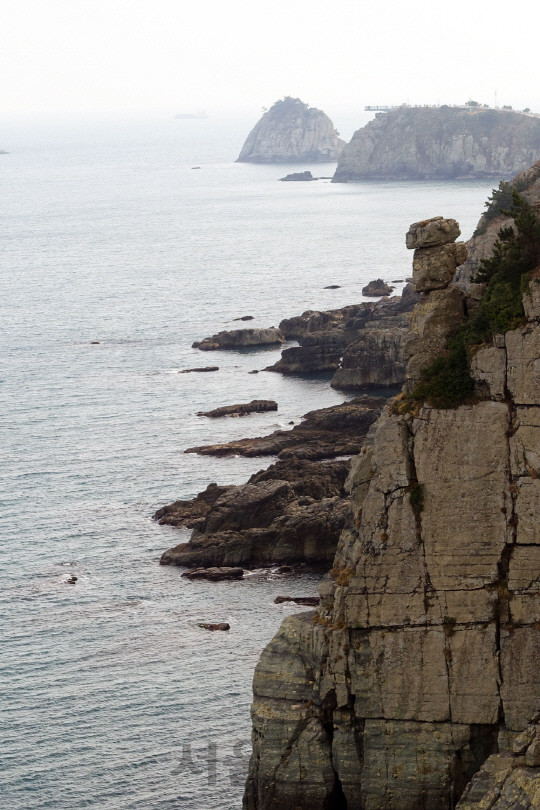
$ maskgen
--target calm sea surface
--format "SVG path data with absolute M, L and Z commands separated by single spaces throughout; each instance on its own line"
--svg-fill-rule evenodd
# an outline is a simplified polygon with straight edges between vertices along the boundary
M 279 577 L 269 571 L 255 573 L 239 583 L 191 583 L 181 578 L 181 569 L 158 566 L 161 551 L 182 540 L 186 534 L 151 522 L 153 511 L 174 499 L 192 497 L 210 482 L 239 483 L 273 459 L 214 459 L 182 454 L 187 446 L 267 433 L 312 409 L 343 401 L 325 379 L 284 378 L 273 373 L 247 374 L 277 360 L 279 350 L 207 354 L 191 349 L 191 342 L 233 325 L 234 317 L 254 315 L 253 326 L 277 325 L 282 317 L 359 302 L 363 285 L 373 278 L 403 279 L 410 274 L 411 255 L 403 245 L 409 223 L 439 214 L 460 220 L 464 239 L 470 236 L 492 184 L 483 182 L 331 184 L 327 181 L 293 184 L 275 182 L 293 168 L 234 164 L 250 123 L 210 120 L 7 129 L 0 131 L 0 161 L 1 317 L 0 427 L 2 444 L 1 660 L 0 805 L 11 810 L 42 809 L 238 810 L 249 750 L 251 681 L 258 655 L 292 608 L 272 603 L 277 594 L 316 594 L 315 575 Z M 206 420 L 194 412 L 253 398 L 276 398 L 280 411 L 238 419 Z M 225 621 L 232 625 L 229 633 L 209 633 L 196 627 L 199 621 Z M 221 366 L 215 374 L 178 374 L 179 369 L 210 364 Z M 307 166 L 317 175 L 331 175 L 335 166 Z M 71 573 L 79 578 L 75 587 L 65 584 Z

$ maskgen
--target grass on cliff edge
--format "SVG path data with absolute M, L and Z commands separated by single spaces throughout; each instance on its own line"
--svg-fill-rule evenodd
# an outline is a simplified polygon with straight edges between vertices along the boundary
M 515 228 L 509 227 L 499 230 L 492 257 L 481 261 L 481 266 L 473 282 L 487 284 L 487 289 L 474 316 L 460 325 L 455 336 L 450 339 L 444 352 L 422 371 L 422 380 L 409 398 L 414 401 L 425 401 L 434 407 L 446 409 L 455 408 L 473 396 L 474 384 L 470 374 L 470 361 L 471 347 L 488 343 L 494 336 L 523 325 L 524 314 L 522 296 L 527 291 L 530 274 L 540 263 L 540 222 L 530 205 L 513 189 L 511 209 L 500 212 L 514 219 Z

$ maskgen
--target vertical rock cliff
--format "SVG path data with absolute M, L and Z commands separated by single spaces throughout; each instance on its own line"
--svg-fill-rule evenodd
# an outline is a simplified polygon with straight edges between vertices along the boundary
M 477 108 L 457 108 L 442 106 L 438 108 L 401 107 L 378 117 L 356 132 L 341 154 L 334 178 L 337 182 L 367 178 L 449 178 L 469 176 L 502 178 L 510 177 L 540 159 L 540 118 L 517 112 Z
M 331 120 L 323 111 L 310 107 L 298 99 L 287 97 L 276 102 L 262 117 L 247 137 L 237 162 L 270 163 L 305 162 L 324 162 L 336 161 L 345 143 L 339 136 Z
M 353 461 L 346 485 L 351 494 L 352 512 L 339 542 L 333 569 L 322 585 L 320 610 L 289 616 L 262 655 L 254 676 L 253 751 L 244 800 L 244 810 L 444 810 L 455 807 L 469 780 L 500 747 L 510 747 L 540 709 L 540 362 L 540 286 L 533 272 L 523 294 L 525 316 L 517 327 L 476 348 L 471 365 L 476 394 L 459 407 L 442 409 L 402 396 L 389 405 L 371 429 L 363 450 Z M 413 313 L 406 389 L 413 389 L 421 369 L 443 350 L 446 341 L 468 317 L 464 293 L 449 286 L 456 264 L 466 256 L 455 221 L 438 218 L 413 225 L 406 240 L 414 255 L 414 284 L 424 297 Z M 492 802 L 477 805 L 487 810 Z

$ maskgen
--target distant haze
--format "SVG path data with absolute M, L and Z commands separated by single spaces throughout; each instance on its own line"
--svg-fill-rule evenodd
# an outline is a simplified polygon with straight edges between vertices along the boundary
M 163 0 L 3 0 L 0 12 L 0 123 L 25 118 L 167 116 L 204 109 L 213 117 L 245 116 L 255 123 L 263 106 L 268 107 L 278 98 L 290 94 L 326 111 L 339 128 L 341 118 L 363 124 L 370 116 L 362 112 L 365 104 L 434 103 L 463 103 L 470 98 L 492 105 L 498 92 L 498 104 L 540 111 L 540 87 L 537 81 L 537 57 L 529 26 L 533 21 L 522 2 L 505 7 L 482 1 L 459 0 L 442 6 L 427 0 L 380 0 L 376 3 L 359 0 L 227 0 L 199 0 L 193 3 Z

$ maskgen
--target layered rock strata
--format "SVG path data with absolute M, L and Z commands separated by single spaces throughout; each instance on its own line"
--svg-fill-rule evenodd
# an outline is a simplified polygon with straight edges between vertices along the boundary
M 288 97 L 276 102 L 262 117 L 247 137 L 237 162 L 270 163 L 305 162 L 336 161 L 345 143 L 341 140 L 331 120 L 323 111 L 310 107 L 299 99 Z
M 540 158 L 540 119 L 512 111 L 454 108 L 443 106 L 439 108 L 423 108 L 401 107 L 378 117 L 356 132 L 342 151 L 334 177 L 335 182 L 374 178 L 416 179 L 420 178 L 493 177 L 498 180 L 526 169 Z
M 540 534 L 537 523 L 540 498 L 540 283 L 533 279 L 523 299 L 528 322 L 478 350 L 472 372 L 481 386 L 475 403 L 443 411 L 425 405 L 401 414 L 391 404 L 372 427 L 362 451 L 353 461 L 345 487 L 351 493 L 352 517 L 340 536 L 333 569 L 320 588 L 320 610 L 289 617 L 263 653 L 254 677 L 253 752 L 244 800 L 245 810 L 385 810 L 453 809 L 469 781 L 487 759 L 528 727 L 529 719 L 540 711 Z M 530 807 L 514 800 L 516 785 L 530 797 L 535 775 L 516 768 L 499 782 L 508 788 L 498 809 Z M 430 356 L 437 329 L 417 333 L 417 353 Z M 463 801 L 486 810 L 494 805 L 492 794 L 478 804 L 472 786 Z M 427 293 L 442 309 L 441 293 L 452 293 L 448 288 Z M 448 298 L 446 312 L 453 312 L 454 303 Z

